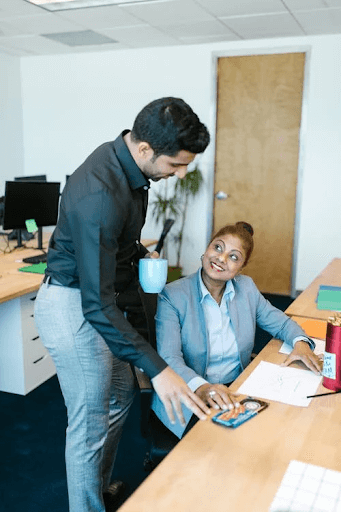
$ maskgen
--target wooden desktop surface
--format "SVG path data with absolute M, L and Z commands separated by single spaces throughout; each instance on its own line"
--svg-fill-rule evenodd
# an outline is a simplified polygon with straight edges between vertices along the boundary
M 341 394 L 313 399 L 308 407 L 297 407 L 267 400 L 271 404 L 256 417 L 234 430 L 214 424 L 211 420 L 200 421 L 161 463 L 122 506 L 119 512 L 194 512 L 222 511 L 235 512 L 264 512 L 268 511 L 290 461 L 296 460 L 341 471 L 341 458 L 339 452 L 341 440 Z M 287 357 L 279 352 L 281 344 L 278 340 L 272 340 L 253 361 L 231 387 L 232 391 L 236 391 L 261 360 L 279 364 Z M 317 392 L 329 392 L 321 386 Z M 299 368 L 305 368 L 299 363 L 293 365 Z
M 214 424 L 210 419 L 199 422 L 150 475 L 118 511 L 122 512 L 193 512 L 204 512 L 216 510 L 234 512 L 264 512 L 268 511 L 290 461 L 297 460 L 341 471 L 341 458 L 338 452 L 341 441 L 341 394 L 313 399 L 308 407 L 296 407 L 269 400 L 270 406 L 255 418 L 233 430 Z M 332 312 L 317 310 L 315 301 L 320 284 L 341 286 L 341 259 L 336 257 L 302 294 L 292 304 L 286 312 L 296 316 L 300 322 L 313 318 L 326 320 Z M 231 390 L 236 392 L 240 386 L 262 360 L 277 364 L 282 363 L 287 356 L 279 353 L 281 342 L 272 339 L 231 386 Z M 329 392 L 321 384 L 316 393 Z M 292 363 L 294 367 L 305 369 L 303 363 Z
M 41 274 L 36 274 L 18 271 L 18 268 L 29 265 L 22 262 L 23 258 L 34 256 L 41 253 L 43 251 L 36 249 L 38 240 L 34 239 L 23 243 L 24 247 L 13 249 L 16 245 L 18 241 L 11 241 L 7 249 L 13 252 L 0 253 L 0 303 L 13 299 L 34 291 L 38 290 L 43 277 Z M 148 239 L 144 239 L 140 241 L 146 247 L 156 244 L 158 240 Z M 4 251 L 7 246 L 7 242 L 4 237 L 0 237 L 0 250 Z M 44 237 L 43 244 L 44 250 L 46 250 L 50 234 L 46 233 Z
M 327 320 L 329 316 L 335 315 L 335 312 L 328 310 L 318 310 L 316 300 L 320 284 L 321 285 L 341 286 L 341 258 L 334 258 L 327 266 L 314 280 L 295 300 L 288 308 L 285 313 L 291 316 L 293 315 L 313 318 Z

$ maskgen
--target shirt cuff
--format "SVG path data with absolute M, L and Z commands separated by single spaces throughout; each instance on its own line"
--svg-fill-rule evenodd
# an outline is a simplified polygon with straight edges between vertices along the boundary
M 315 342 L 310 338 L 309 337 L 301 336 L 297 336 L 293 341 L 293 346 L 295 346 L 296 342 L 300 341 L 304 341 L 304 342 L 308 343 L 313 352 L 316 346 Z
M 209 383 L 206 380 L 199 376 L 192 378 L 187 384 L 193 393 L 201 386 L 201 385 Z

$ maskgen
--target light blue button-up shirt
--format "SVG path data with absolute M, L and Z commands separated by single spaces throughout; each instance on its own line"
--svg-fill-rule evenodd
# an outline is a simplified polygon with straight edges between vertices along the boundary
M 238 347 L 228 311 L 228 302 L 232 300 L 235 294 L 234 287 L 232 281 L 227 281 L 222 299 L 220 305 L 213 298 L 202 281 L 201 275 L 199 273 L 199 280 L 202 293 L 202 298 L 201 303 L 203 308 L 208 335 L 208 353 L 207 380 L 199 376 L 194 378 L 189 381 L 188 385 L 193 392 L 202 385 L 208 383 L 226 383 L 231 382 L 236 379 L 242 370 L 239 357 Z

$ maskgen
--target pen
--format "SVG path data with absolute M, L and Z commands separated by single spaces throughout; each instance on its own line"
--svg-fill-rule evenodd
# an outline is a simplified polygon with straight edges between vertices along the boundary
M 321 397 L 323 396 L 332 395 L 336 394 L 341 393 L 341 390 L 339 390 L 337 391 L 331 392 L 319 394 L 307 396 L 307 398 Z

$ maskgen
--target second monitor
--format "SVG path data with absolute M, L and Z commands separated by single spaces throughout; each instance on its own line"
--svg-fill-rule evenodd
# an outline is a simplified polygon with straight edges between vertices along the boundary
M 47 180 L 47 175 L 43 174 L 45 175 L 39 175 L 25 176 L 15 177 L 14 180 L 17 181 L 42 181 L 46 182 Z

